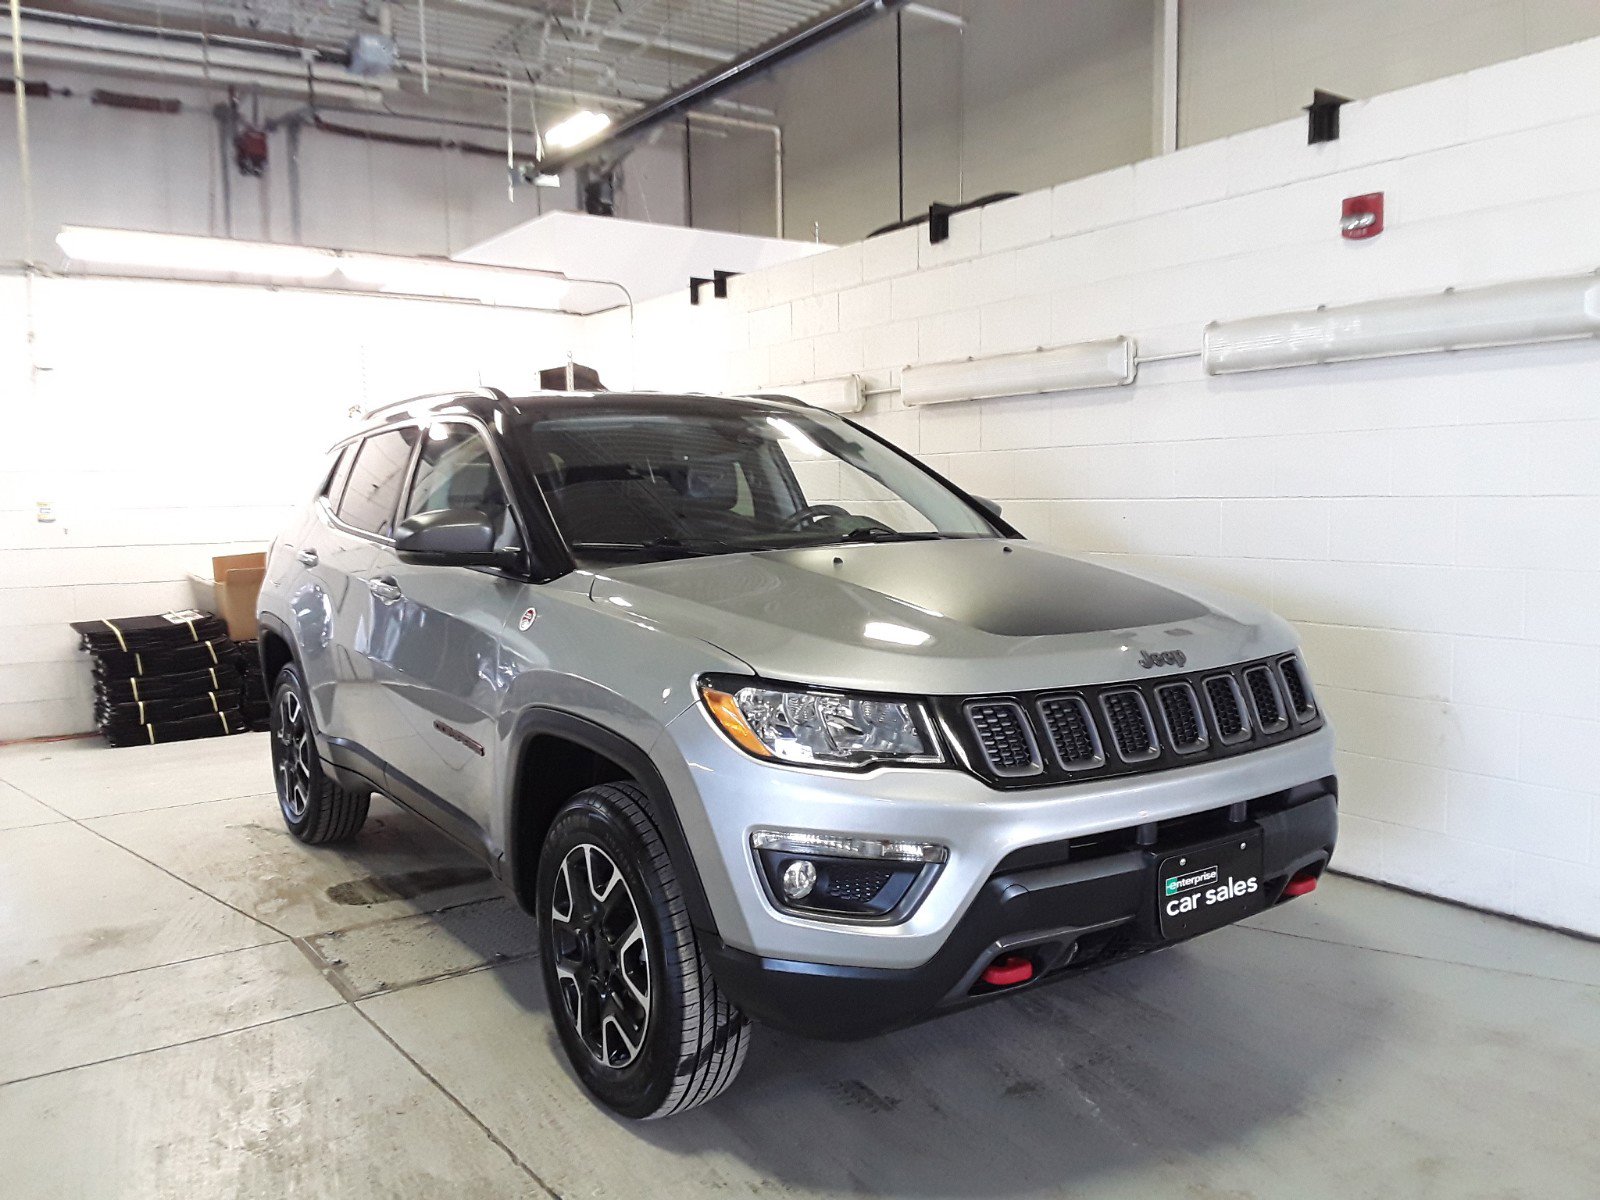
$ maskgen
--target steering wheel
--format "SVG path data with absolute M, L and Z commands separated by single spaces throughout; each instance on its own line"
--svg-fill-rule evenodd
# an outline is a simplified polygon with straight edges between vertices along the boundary
M 809 505 L 791 514 L 780 523 L 780 531 L 785 532 L 796 531 L 806 524 L 818 522 L 829 517 L 842 517 L 849 518 L 853 516 L 849 511 L 836 504 L 821 503 Z

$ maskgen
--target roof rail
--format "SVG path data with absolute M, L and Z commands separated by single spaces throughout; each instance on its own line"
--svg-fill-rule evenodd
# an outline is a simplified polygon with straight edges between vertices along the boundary
M 507 395 L 497 388 L 482 386 L 479 387 L 424 394 L 380 404 L 362 412 L 362 420 L 368 420 L 397 409 L 408 409 L 445 401 L 470 397 L 481 397 L 503 403 L 509 401 Z

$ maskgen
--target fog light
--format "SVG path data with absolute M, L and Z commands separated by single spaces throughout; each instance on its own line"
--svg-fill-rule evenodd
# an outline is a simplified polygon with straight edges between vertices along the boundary
M 811 917 L 893 924 L 907 919 L 943 868 L 949 857 L 948 847 L 935 843 L 814 831 L 755 829 L 750 834 L 751 846 L 770 900 L 782 910 Z
M 808 860 L 796 859 L 788 862 L 783 869 L 781 880 L 784 896 L 791 901 L 801 900 L 811 893 L 817 880 L 817 871 L 815 865 Z

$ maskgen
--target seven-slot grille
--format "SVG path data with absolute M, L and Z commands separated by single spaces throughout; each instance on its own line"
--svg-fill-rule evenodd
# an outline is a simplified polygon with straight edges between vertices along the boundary
M 967 717 L 977 737 L 986 763 L 996 775 L 1013 778 L 1038 773 L 1041 765 L 1032 733 L 1019 705 L 1008 701 L 993 702 L 971 702 L 966 707 Z
M 1293 655 L 1190 675 L 1179 674 L 1075 690 L 935 702 L 973 769 L 1004 787 L 1036 786 L 1074 778 L 1152 771 L 1246 751 L 1307 733 L 1322 724 L 1302 662 Z
M 1102 765 L 1104 757 L 1092 717 L 1084 700 L 1077 696 L 1047 696 L 1038 702 L 1037 708 L 1052 747 L 1062 768 L 1069 771 L 1087 770 Z

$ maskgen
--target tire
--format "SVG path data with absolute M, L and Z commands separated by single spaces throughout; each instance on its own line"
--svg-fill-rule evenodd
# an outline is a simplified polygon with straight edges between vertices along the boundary
M 304 843 L 318 845 L 352 838 L 366 821 L 371 795 L 370 791 L 341 788 L 325 771 L 317 752 L 308 695 L 297 666 L 291 663 L 282 667 L 275 683 L 269 719 L 274 777 L 280 810 L 290 833 Z
M 555 816 L 540 855 L 536 909 L 542 969 L 552 1015 L 566 1053 L 581 1082 L 598 1101 L 623 1116 L 640 1120 L 672 1116 L 711 1100 L 730 1085 L 742 1065 L 750 1040 L 750 1021 L 720 991 L 697 942 L 676 876 L 661 838 L 645 809 L 644 793 L 632 782 L 594 786 L 575 795 Z

